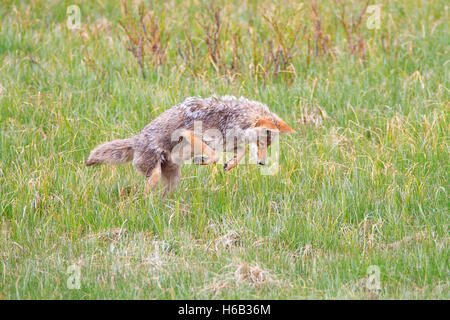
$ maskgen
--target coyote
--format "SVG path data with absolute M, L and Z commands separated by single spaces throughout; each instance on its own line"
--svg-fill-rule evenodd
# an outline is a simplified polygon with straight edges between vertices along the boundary
M 295 133 L 295 131 L 278 116 L 270 111 L 267 106 L 259 102 L 231 96 L 224 96 L 220 98 L 214 96 L 209 98 L 191 97 L 164 112 L 151 122 L 139 133 L 135 136 L 127 139 L 120 139 L 105 143 L 92 150 L 85 164 L 89 166 L 106 163 L 111 165 L 126 163 L 132 161 L 134 167 L 146 177 L 146 189 L 150 191 L 155 189 L 161 177 L 164 183 L 164 190 L 163 197 L 174 190 L 180 181 L 182 161 L 193 159 L 193 163 L 203 165 L 213 164 L 219 162 L 219 157 L 216 152 L 221 151 L 234 152 L 234 157 L 223 165 L 225 171 L 231 170 L 241 161 L 246 152 L 245 145 L 249 145 L 258 164 L 265 165 L 267 149 L 280 132 Z

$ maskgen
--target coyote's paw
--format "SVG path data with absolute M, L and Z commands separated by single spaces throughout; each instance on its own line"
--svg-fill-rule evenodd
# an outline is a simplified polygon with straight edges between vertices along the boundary
M 238 162 L 236 159 L 236 158 L 233 159 L 224 164 L 223 169 L 224 167 L 224 171 L 229 171 L 235 167 L 237 166 Z
M 193 158 L 193 163 L 197 165 L 202 165 L 206 163 L 208 159 L 208 157 L 202 156 L 197 156 Z
M 217 157 L 213 157 L 213 158 L 206 156 L 197 156 L 193 158 L 193 163 L 197 165 L 206 165 L 213 164 L 217 162 L 218 162 L 219 158 Z

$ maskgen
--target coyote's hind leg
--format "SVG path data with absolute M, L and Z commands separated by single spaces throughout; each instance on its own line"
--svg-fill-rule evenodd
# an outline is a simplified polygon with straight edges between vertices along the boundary
M 206 165 L 211 164 L 218 162 L 219 157 L 214 150 L 210 147 L 200 138 L 191 131 L 189 130 L 184 130 L 181 135 L 184 138 L 188 141 L 196 152 L 200 152 L 202 155 L 206 155 L 206 157 L 202 156 L 200 157 L 196 157 L 198 164 Z
M 161 157 L 158 153 L 151 150 L 147 150 L 142 152 L 139 151 L 135 152 L 135 156 L 133 162 L 134 167 L 146 177 L 145 190 L 146 193 L 150 193 L 156 188 L 161 177 Z
M 180 166 L 172 162 L 168 162 L 162 166 L 161 171 L 164 184 L 164 190 L 163 197 L 167 196 L 169 193 L 173 192 L 179 183 L 181 175 L 181 170 Z

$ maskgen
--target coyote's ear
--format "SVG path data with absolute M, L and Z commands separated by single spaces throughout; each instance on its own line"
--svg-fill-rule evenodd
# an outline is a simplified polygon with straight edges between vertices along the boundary
M 263 128 L 271 131 L 278 132 L 280 131 L 278 127 L 272 121 L 268 119 L 261 119 L 257 121 L 254 127 L 257 128 Z
M 276 119 L 277 124 L 280 132 L 292 133 L 296 133 L 296 131 L 292 129 L 289 125 L 280 119 Z

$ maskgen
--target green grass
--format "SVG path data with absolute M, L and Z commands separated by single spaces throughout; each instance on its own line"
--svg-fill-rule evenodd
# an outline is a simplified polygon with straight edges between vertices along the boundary
M 336 57 L 308 54 L 306 39 L 298 39 L 299 49 L 291 62 L 296 72 L 281 76 L 253 74 L 251 61 L 264 62 L 261 40 L 254 51 L 246 28 L 251 25 L 265 40 L 275 35 L 261 17 L 263 9 L 274 5 L 282 22 L 291 10 L 289 1 L 278 1 L 259 6 L 256 1 L 223 3 L 223 17 L 229 31 L 241 30 L 241 65 L 233 74 L 217 70 L 210 62 L 200 26 L 195 21 L 207 12 L 207 6 L 199 1 L 174 1 L 149 7 L 165 18 L 164 29 L 170 36 L 167 61 L 157 68 L 147 63 L 147 79 L 143 79 L 134 57 L 124 47 L 119 38 L 125 36 L 117 24 L 122 14 L 116 1 L 19 1 L 3 1 L 0 11 L 0 299 L 98 299 L 262 298 L 283 299 L 312 298 L 449 299 L 448 225 L 449 221 L 448 179 L 449 165 L 449 83 L 448 8 L 443 1 L 383 1 L 380 30 L 362 29 L 368 58 L 348 54 L 343 28 L 338 24 L 336 3 L 319 2 L 323 27 L 331 37 Z M 261 175 L 259 167 L 244 164 L 225 174 L 221 167 L 184 166 L 182 181 L 176 193 L 165 201 L 143 194 L 144 179 L 131 166 L 86 168 L 83 163 L 91 149 L 104 141 L 132 136 L 163 111 L 190 96 L 239 95 L 264 102 L 299 132 L 280 139 L 280 171 L 274 176 Z M 198 47 L 194 73 L 178 54 L 176 39 L 185 44 L 184 24 Z M 66 8 L 73 3 L 81 8 L 81 32 L 66 29 Z M 380 290 L 370 290 L 365 285 L 366 271 L 371 264 L 380 267 Z M 67 283 L 71 264 L 81 267 L 81 289 L 69 289 Z M 224 33 L 224 62 L 231 65 L 231 35 Z M 314 113 L 323 117 L 323 125 L 317 126 L 302 121 L 302 116 Z M 312 26 L 307 2 L 299 15 L 306 26 Z M 95 32 L 94 22 L 103 16 L 109 24 Z M 356 13 L 362 7 L 356 2 L 347 9 Z

